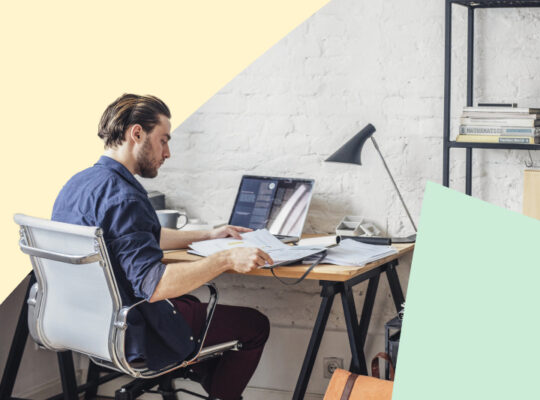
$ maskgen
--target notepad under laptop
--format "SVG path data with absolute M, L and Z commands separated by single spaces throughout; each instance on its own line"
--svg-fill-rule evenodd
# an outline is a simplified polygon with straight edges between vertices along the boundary
M 229 224 L 246 227 L 256 230 L 265 229 L 284 242 L 297 242 L 301 236 L 313 192 L 314 180 L 243 175 L 230 218 Z

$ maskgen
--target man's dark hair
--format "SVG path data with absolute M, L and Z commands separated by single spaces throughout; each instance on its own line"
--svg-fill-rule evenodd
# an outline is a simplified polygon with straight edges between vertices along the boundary
M 147 95 L 124 94 L 110 104 L 102 115 L 98 128 L 98 136 L 105 141 L 105 147 L 115 147 L 121 144 L 124 140 L 124 134 L 129 125 L 136 124 L 140 124 L 145 132 L 150 133 L 159 122 L 159 114 L 171 119 L 170 111 L 166 104 L 155 96 Z

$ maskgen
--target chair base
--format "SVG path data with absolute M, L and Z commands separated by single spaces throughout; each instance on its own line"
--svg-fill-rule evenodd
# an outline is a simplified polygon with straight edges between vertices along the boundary
M 188 377 L 188 371 L 185 369 L 180 369 L 159 377 L 148 379 L 135 379 L 123 386 L 115 392 L 115 400 L 134 400 L 145 393 L 152 393 L 161 395 L 164 400 L 178 400 L 176 393 L 182 392 L 198 398 L 210 400 L 211 398 L 182 388 L 174 389 L 173 380 L 177 378 L 184 378 Z M 157 386 L 156 390 L 152 389 Z

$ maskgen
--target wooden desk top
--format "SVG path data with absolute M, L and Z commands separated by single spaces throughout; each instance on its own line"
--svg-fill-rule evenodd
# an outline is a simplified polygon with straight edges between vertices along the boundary
M 311 280 L 346 281 L 358 275 L 362 274 L 413 251 L 414 247 L 414 243 L 406 244 L 393 244 L 392 246 L 398 250 L 398 253 L 389 256 L 368 264 L 362 267 L 343 266 L 328 264 L 321 264 L 313 269 L 306 278 Z M 310 266 L 299 264 L 288 266 L 278 267 L 274 269 L 275 274 L 281 278 L 299 278 L 306 270 Z M 165 263 L 184 262 L 196 261 L 202 257 L 194 255 L 188 254 L 186 249 L 174 251 L 166 252 L 162 261 Z M 245 275 L 258 276 L 273 276 L 269 269 L 257 269 Z M 232 270 L 227 273 L 237 273 Z

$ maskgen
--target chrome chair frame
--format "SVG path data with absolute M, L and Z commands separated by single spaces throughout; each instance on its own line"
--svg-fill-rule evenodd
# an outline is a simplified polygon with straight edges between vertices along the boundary
M 70 350 L 87 355 L 96 365 L 124 373 L 134 378 L 152 379 L 212 357 L 218 356 L 229 350 L 237 350 L 242 346 L 237 340 L 211 346 L 204 347 L 204 343 L 217 303 L 218 293 L 214 283 L 205 284 L 210 292 L 210 297 L 204 329 L 193 357 L 167 366 L 159 370 L 151 370 L 145 366 L 134 365 L 127 361 L 124 349 L 125 335 L 128 328 L 127 319 L 130 311 L 145 300 L 129 306 L 123 305 L 118 289 L 103 236 L 103 231 L 98 227 L 91 227 L 69 224 L 17 214 L 13 218 L 20 227 L 20 249 L 30 257 L 37 282 L 32 285 L 28 298 L 28 324 L 30 335 L 42 347 L 58 352 Z M 100 314 L 101 324 L 105 326 L 104 312 L 109 320 L 107 338 L 101 337 L 101 343 L 63 343 L 47 325 L 45 321 L 50 293 L 49 280 L 57 269 L 77 275 L 77 268 L 87 268 L 84 272 L 88 275 L 90 270 L 100 285 L 106 284 L 106 290 L 100 288 L 102 293 L 108 294 L 107 305 L 109 309 Z M 55 318 L 55 322 L 59 322 L 71 329 L 70 322 Z M 47 239 L 48 235 L 54 238 L 51 246 Z M 64 243 L 66 236 L 74 243 Z M 58 252 L 58 247 L 66 248 L 62 252 Z M 80 248 L 87 249 L 81 253 Z M 105 351 L 104 340 L 107 340 Z

